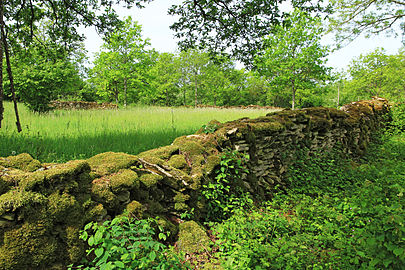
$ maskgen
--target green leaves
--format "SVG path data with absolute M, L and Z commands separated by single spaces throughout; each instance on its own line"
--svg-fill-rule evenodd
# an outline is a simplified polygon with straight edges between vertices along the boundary
M 268 79 L 274 90 L 268 93 L 268 100 L 273 102 L 278 99 L 285 99 L 286 91 L 289 91 L 291 95 L 290 104 L 294 110 L 297 98 L 296 93 L 308 94 L 308 89 L 314 89 L 319 82 L 325 81 L 329 78 L 328 74 L 329 70 L 325 65 L 325 58 L 328 53 L 328 48 L 320 44 L 322 33 L 321 22 L 319 18 L 311 17 L 309 14 L 296 9 L 289 18 L 289 22 L 290 28 L 283 25 L 276 26 L 272 34 L 264 38 L 264 50 L 262 54 L 256 57 L 255 61 L 258 71 Z
M 207 221 L 221 221 L 231 216 L 234 211 L 241 208 L 249 208 L 253 202 L 249 194 L 243 191 L 241 187 L 241 181 L 242 173 L 248 173 L 246 166 L 249 157 L 235 151 L 228 151 L 230 152 L 225 152 L 220 161 L 220 166 L 216 171 L 217 174 L 214 181 L 203 186 L 202 194 L 208 204 Z
M 156 224 L 156 220 L 151 219 L 147 220 L 135 220 L 125 215 L 114 218 L 112 221 L 106 221 L 101 225 L 92 222 L 86 225 L 84 229 L 81 233 L 80 238 L 86 241 L 90 248 L 87 252 L 88 256 L 93 259 L 87 262 L 87 267 L 83 268 L 80 266 L 73 269 L 183 269 L 180 258 L 162 244 L 154 239 L 155 233 L 154 227 L 162 228 Z M 166 240 L 166 234 L 161 231 L 158 236 L 160 240 Z

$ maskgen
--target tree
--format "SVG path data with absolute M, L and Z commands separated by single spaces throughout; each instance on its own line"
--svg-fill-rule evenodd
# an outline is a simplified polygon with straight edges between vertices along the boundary
M 364 32 L 367 37 L 384 32 L 388 34 L 398 32 L 395 27 L 400 26 L 400 30 L 405 34 L 405 0 L 331 0 L 335 16 L 330 16 L 330 31 L 336 32 L 336 38 L 339 43 L 350 42 Z
M 16 92 L 17 97 L 27 105 L 30 110 L 41 113 L 49 111 L 51 108 L 49 107 L 50 101 L 62 97 L 74 95 L 82 87 L 84 83 L 79 72 L 78 62 L 74 63 L 64 55 L 54 56 L 52 50 L 44 49 L 42 46 L 32 47 L 28 50 L 17 54 L 11 59 L 15 75 L 14 80 L 17 91 Z M 8 91 L 10 85 L 6 83 L 5 87 Z
M 305 12 L 296 9 L 289 19 L 289 25 L 280 25 L 274 28 L 274 34 L 267 37 L 264 41 L 266 48 L 262 56 L 256 58 L 258 69 L 260 73 L 267 77 L 271 84 L 273 89 L 278 91 L 282 96 L 288 88 L 291 94 L 291 106 L 294 110 L 296 103 L 296 95 L 297 91 L 312 88 L 316 85 L 317 81 L 321 81 L 327 79 L 328 70 L 325 66 L 325 58 L 328 52 L 327 47 L 321 45 L 320 40 L 322 32 L 321 23 L 320 19 L 311 17 Z
M 180 78 L 179 67 L 176 63 L 176 55 L 169 53 L 163 53 L 159 55 L 157 62 L 150 70 L 149 74 L 151 78 L 151 87 L 149 88 L 151 91 L 145 94 L 143 101 L 147 103 L 160 104 L 167 106 L 170 106 L 178 103 L 177 100 L 180 90 L 178 82 Z
M 267 36 L 272 33 L 275 26 L 282 24 L 289 18 L 285 15 L 289 12 L 284 12 L 280 10 L 281 5 L 289 2 L 295 7 L 299 7 L 309 12 L 316 11 L 324 11 L 328 9 L 320 4 L 324 1 L 296 0 L 289 1 L 283 0 L 208 0 L 204 1 L 186 0 L 181 4 L 172 6 L 169 11 L 169 14 L 179 16 L 179 20 L 170 27 L 177 32 L 176 36 L 182 40 L 178 43 L 182 49 L 195 48 L 206 49 L 218 53 L 229 53 L 238 60 L 244 62 L 247 66 L 251 66 L 255 55 L 259 51 L 263 50 L 263 37 Z
M 150 44 L 149 39 L 143 39 L 141 34 L 142 30 L 140 25 L 136 22 L 132 21 L 132 17 L 127 17 L 122 26 L 116 31 L 108 36 L 102 46 L 102 51 L 96 55 L 94 62 L 94 67 L 92 72 L 94 80 L 99 82 L 100 88 L 100 92 L 105 92 L 103 96 L 113 95 L 117 103 L 119 94 L 123 93 L 123 101 L 125 107 L 127 104 L 128 90 L 141 87 L 143 85 L 148 83 L 145 77 L 146 72 L 154 62 L 155 53 L 147 48 Z
M 194 106 L 197 106 L 199 102 L 199 95 L 201 95 L 200 91 L 203 85 L 203 79 L 207 71 L 207 69 L 210 63 L 210 58 L 208 53 L 193 49 L 190 49 L 186 51 L 182 51 L 179 55 L 178 62 L 181 72 L 181 76 L 180 80 L 183 86 L 183 91 L 184 105 L 186 105 L 186 92 L 187 88 L 193 89 L 194 95 Z
M 405 101 L 405 50 L 403 49 L 399 51 L 397 55 L 387 55 L 384 49 L 379 48 L 369 54 L 363 55 L 353 60 L 349 67 L 349 72 L 351 77 L 350 81 L 346 83 L 345 91 L 349 91 L 359 98 L 369 98 L 372 96 L 382 96 L 393 101 Z
M 72 0 L 63 0 L 65 1 L 53 0 L 21 1 L 6 1 L 0 0 L 0 31 L 2 47 L 6 58 L 8 76 L 12 93 L 16 115 L 17 130 L 21 132 L 21 126 L 18 114 L 10 58 L 10 52 L 9 48 L 10 44 L 14 47 L 28 47 L 37 38 L 35 34 L 39 23 L 45 21 L 49 22 L 52 27 L 48 28 L 46 34 L 54 43 L 62 44 L 67 51 L 73 51 L 78 41 L 82 41 L 84 37 L 77 32 L 77 27 L 81 25 L 88 26 L 95 26 L 98 32 L 102 34 L 112 33 L 119 21 L 117 15 L 112 7 L 113 3 L 125 3 L 128 7 L 134 4 L 140 7 L 142 2 L 148 2 L 148 0 L 105 0 L 101 1 L 89 0 L 84 1 Z M 9 38 L 12 32 L 13 38 Z M 1 96 L 0 103 L 4 99 Z M 0 95 L 4 91 L 0 90 Z M 1 61 L 0 65 L 4 65 Z

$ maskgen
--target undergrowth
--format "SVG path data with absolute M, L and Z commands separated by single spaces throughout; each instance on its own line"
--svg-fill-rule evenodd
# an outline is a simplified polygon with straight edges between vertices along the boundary
M 306 158 L 302 156 L 290 170 L 289 178 L 290 186 L 288 193 L 282 192 L 276 193 L 273 199 L 250 211 L 241 210 L 225 221 L 216 225 L 213 230 L 218 239 L 216 243 L 219 250 L 216 255 L 218 260 L 225 269 L 405 269 L 405 252 L 404 199 L 403 195 L 405 187 L 405 135 L 402 133 L 384 141 L 382 145 L 373 145 L 363 159 L 357 161 L 344 159 L 337 153 L 318 154 Z

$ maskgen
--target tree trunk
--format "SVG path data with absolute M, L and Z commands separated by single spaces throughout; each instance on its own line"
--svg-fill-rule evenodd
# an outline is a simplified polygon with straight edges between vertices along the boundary
M 339 109 L 340 101 L 340 85 L 338 85 L 337 101 L 337 109 Z
M 3 46 L 4 51 L 5 53 L 7 66 L 7 70 L 9 78 L 10 84 L 10 88 L 14 105 L 14 108 L 16 119 L 17 132 L 21 132 L 22 130 L 19 116 L 17 103 L 15 93 L 13 76 L 11 67 L 9 51 L 6 37 L 5 32 L 5 26 L 3 18 L 3 1 L 0 0 L 0 21 L 1 35 Z
M 128 106 L 127 105 L 127 78 L 124 78 L 124 107 Z
M 290 81 L 292 82 L 292 110 L 296 109 L 295 108 L 295 97 L 296 91 L 295 84 L 294 80 Z
M 0 43 L 0 128 L 2 127 L 2 123 L 4 111 L 3 98 L 4 100 L 3 81 L 3 47 L 2 42 L 1 42 Z M 2 0 L 0 0 L 0 16 L 2 16 L 3 15 L 2 8 L 3 5 Z M 1 32 L 0 31 L 0 35 L 1 37 Z M 1 38 L 0 37 L 0 42 L 1 40 Z
M 197 79 L 195 74 L 195 107 L 197 107 L 197 100 L 198 102 L 197 97 L 198 93 L 197 84 Z

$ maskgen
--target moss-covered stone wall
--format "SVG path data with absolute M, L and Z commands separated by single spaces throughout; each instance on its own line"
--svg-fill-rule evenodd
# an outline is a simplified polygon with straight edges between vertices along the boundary
M 78 239 L 79 231 L 87 222 L 96 220 L 101 221 L 120 214 L 125 210 L 137 217 L 158 216 L 162 225 L 176 235 L 181 214 L 193 207 L 196 219 L 205 217 L 205 202 L 200 199 L 201 186 L 211 180 L 222 153 L 228 148 L 250 154 L 249 174 L 244 175 L 244 187 L 260 198 L 269 197 L 275 185 L 283 185 L 283 177 L 298 150 L 317 151 L 340 145 L 343 151 L 360 154 L 366 149 L 372 135 L 386 120 L 385 116 L 389 109 L 387 101 L 383 99 L 375 99 L 371 101 L 360 101 L 345 106 L 340 110 L 328 108 L 312 108 L 292 111 L 286 110 L 255 119 L 242 119 L 223 124 L 213 121 L 193 135 L 179 137 L 170 145 L 135 155 L 108 152 L 97 155 L 87 160 L 72 161 L 64 164 L 42 164 L 27 154 L 0 158 L 0 269 L 64 269 L 68 264 L 78 262 L 84 255 L 85 245 Z

